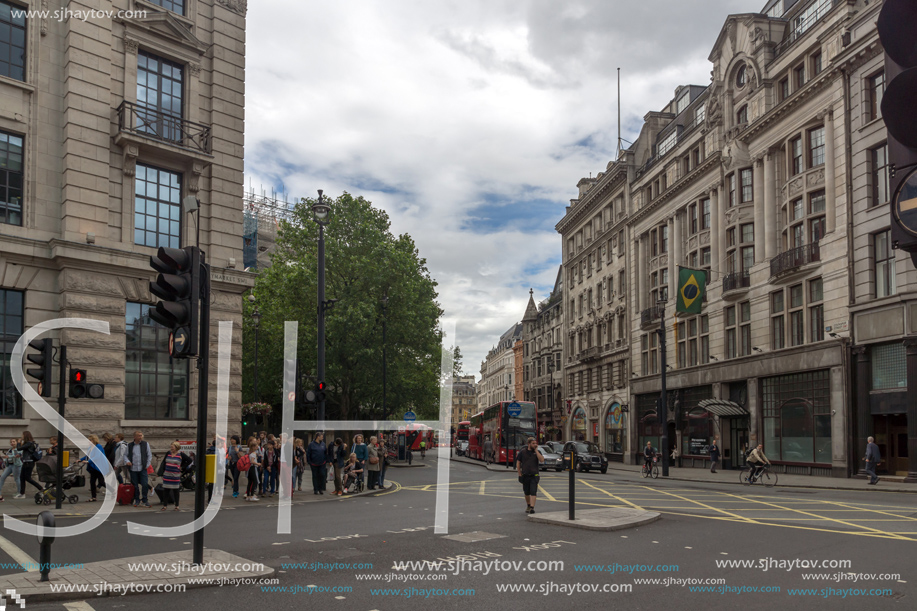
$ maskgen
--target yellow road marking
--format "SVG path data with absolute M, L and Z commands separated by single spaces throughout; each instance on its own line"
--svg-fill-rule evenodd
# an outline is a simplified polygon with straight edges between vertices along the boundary
M 592 488 L 602 492 L 619 501 L 625 503 L 630 506 L 637 509 L 642 510 L 643 508 L 627 499 L 621 498 L 592 484 L 585 480 L 580 480 L 588 486 Z
M 539 489 L 542 491 L 549 501 L 557 501 L 557 499 L 553 496 L 545 489 L 539 484 Z

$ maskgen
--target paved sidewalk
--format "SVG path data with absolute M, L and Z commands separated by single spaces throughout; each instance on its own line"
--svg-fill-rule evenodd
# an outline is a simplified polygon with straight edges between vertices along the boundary
M 81 498 L 77 504 L 70 504 L 65 500 L 60 510 L 56 510 L 54 501 L 49 505 L 37 505 L 34 500 L 35 490 L 33 486 L 24 499 L 13 499 L 16 492 L 9 484 L 3 490 L 4 501 L 0 503 L 0 513 L 23 519 L 33 517 L 44 511 L 52 511 L 56 516 L 85 517 L 95 514 L 99 509 L 103 497 L 100 493 L 98 502 L 88 502 L 89 488 L 77 488 L 65 491 L 68 495 L 75 493 Z M 326 482 L 326 493 L 322 495 L 314 495 L 311 489 L 311 481 L 304 480 L 304 491 L 295 491 L 291 499 L 294 505 L 326 501 L 338 500 L 353 496 L 373 495 L 383 490 L 365 490 L 360 493 L 348 494 L 341 497 L 330 493 L 334 490 L 334 482 Z M 272 497 L 259 497 L 259 502 L 244 501 L 244 478 L 240 484 L 240 494 L 238 498 L 232 498 L 232 487 L 228 484 L 224 489 L 224 496 L 220 509 L 267 505 L 276 505 L 279 501 L 279 494 Z M 115 505 L 112 515 L 123 513 L 160 513 L 161 505 L 154 491 L 150 490 L 148 498 L 152 508 L 136 507 L 129 505 Z M 182 490 L 180 500 L 182 512 L 192 512 L 194 507 L 194 490 Z M 386 482 L 388 491 L 392 489 L 392 485 Z M 171 505 L 168 512 L 172 512 Z
M 866 478 L 836 478 L 778 473 L 778 487 L 791 487 L 836 490 L 884 491 L 889 492 L 917 493 L 917 484 L 907 484 L 893 479 L 883 478 L 876 486 L 868 485 Z M 659 478 L 680 481 L 741 485 L 738 470 L 720 470 L 715 474 L 703 468 L 670 467 L 670 474 L 668 478 Z M 604 475 L 596 473 L 587 474 L 577 473 L 577 478 L 584 477 L 608 478 L 616 472 L 626 472 L 635 477 L 639 477 L 642 466 L 617 463 L 609 463 L 609 472 Z M 511 473 L 513 471 L 502 464 L 486 465 L 482 462 L 465 457 L 453 457 L 453 459 L 464 463 L 477 465 L 490 471 Z M 552 469 L 544 474 L 555 473 Z
M 193 587 L 232 586 L 237 583 L 258 583 L 264 576 L 274 574 L 274 569 L 219 550 L 205 549 L 203 566 L 192 566 L 192 551 L 188 550 L 88 563 L 79 568 L 50 570 L 49 581 L 40 582 L 40 572 L 34 571 L 4 576 L 4 590 L 13 590 L 30 605 L 36 602 L 79 599 L 85 599 L 96 596 L 173 592 Z M 136 564 L 160 563 L 163 570 L 143 570 Z

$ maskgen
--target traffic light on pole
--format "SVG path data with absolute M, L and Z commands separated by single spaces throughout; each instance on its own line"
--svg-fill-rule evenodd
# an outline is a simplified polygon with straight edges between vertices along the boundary
M 70 375 L 69 396 L 76 399 L 87 398 L 97 399 L 104 398 L 104 385 L 100 384 L 92 384 L 88 383 L 86 371 L 81 369 L 72 369 Z
M 917 4 L 911 0 L 885 0 L 877 22 L 879 35 L 885 51 L 885 79 L 887 84 L 881 103 L 882 115 L 887 128 L 888 158 L 891 174 L 890 186 L 891 202 L 891 237 L 893 247 L 908 251 L 917 266 L 917 117 L 914 113 L 914 101 L 917 97 L 917 38 L 914 34 L 917 23 Z
M 196 356 L 198 352 L 198 336 L 200 296 L 200 250 L 196 247 L 190 246 L 183 249 L 160 247 L 156 256 L 150 256 L 150 266 L 159 273 L 157 279 L 149 284 L 151 293 L 163 300 L 157 303 L 154 309 L 150 309 L 150 318 L 171 330 L 169 344 L 170 355 L 174 358 L 185 358 Z
M 324 381 L 319 381 L 316 386 L 315 395 L 315 402 L 320 403 L 326 400 L 326 385 Z
M 29 344 L 29 348 L 39 351 L 37 354 L 27 354 L 27 360 L 32 363 L 38 365 L 41 369 L 26 369 L 27 375 L 38 380 L 38 392 L 41 397 L 51 397 L 52 377 L 52 340 L 49 338 L 32 340 Z

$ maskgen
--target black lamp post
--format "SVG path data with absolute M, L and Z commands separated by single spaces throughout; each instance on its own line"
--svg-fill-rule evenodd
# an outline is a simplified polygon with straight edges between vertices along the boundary
M 313 218 L 319 226 L 318 255 L 318 319 L 317 324 L 318 346 L 317 373 L 319 382 L 324 389 L 325 375 L 325 325 L 324 316 L 328 305 L 325 299 L 325 264 L 324 241 L 324 228 L 329 222 L 331 209 L 324 199 L 322 190 L 318 190 L 319 198 L 312 206 Z M 318 420 L 325 421 L 325 401 L 323 392 L 319 403 Z
M 387 387 L 386 385 L 387 381 L 386 377 L 387 355 L 386 332 L 386 325 L 388 298 L 386 293 L 381 300 L 383 317 L 382 320 L 382 345 L 383 349 L 382 372 L 382 402 L 383 420 L 387 420 L 386 391 Z

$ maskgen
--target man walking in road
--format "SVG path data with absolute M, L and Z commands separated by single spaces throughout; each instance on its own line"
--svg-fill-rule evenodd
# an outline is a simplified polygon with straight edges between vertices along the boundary
M 868 484 L 875 485 L 878 483 L 879 479 L 876 474 L 876 468 L 881 459 L 878 447 L 874 442 L 874 439 L 871 435 L 867 440 L 867 444 L 866 455 L 864 459 L 866 462 L 865 471 L 870 477 Z
M 720 459 L 720 451 L 717 445 L 716 440 L 714 440 L 711 445 L 709 450 L 709 454 L 711 461 L 711 473 L 717 473 L 716 468 L 718 463 Z
M 539 483 L 540 465 L 545 459 L 538 448 L 537 441 L 532 437 L 527 438 L 527 447 L 517 453 L 516 460 L 516 468 L 520 483 L 522 483 L 527 506 L 526 513 L 529 514 L 534 513 L 535 502 Z

